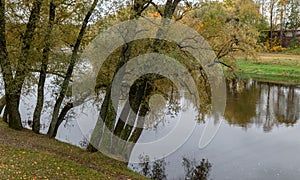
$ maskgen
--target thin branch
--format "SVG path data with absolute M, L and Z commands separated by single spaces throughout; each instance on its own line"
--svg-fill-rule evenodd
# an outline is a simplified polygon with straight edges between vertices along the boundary
M 150 3 L 156 10 L 160 15 L 162 18 L 163 14 L 160 10 L 158 6 L 158 5 L 151 1 Z
M 59 77 L 65 78 L 65 75 L 61 74 L 61 72 L 50 71 L 46 71 L 47 74 L 50 74 L 55 75 Z M 40 73 L 40 70 L 36 69 L 29 69 L 30 72 L 36 72 Z M 71 82 L 73 81 L 71 80 L 70 80 Z
M 233 70 L 235 69 L 231 66 L 223 62 L 218 60 L 218 58 L 216 58 L 215 61 L 217 63 L 219 63 L 225 66 L 226 67 L 231 68 L 229 69 Z
M 192 8 L 187 8 L 189 9 L 184 10 L 180 15 L 179 17 L 174 20 L 177 21 L 178 21 L 182 19 L 188 12 L 192 11 Z
M 152 2 L 152 0 L 149 0 L 146 5 L 145 5 L 141 11 L 142 12 L 147 9 Z

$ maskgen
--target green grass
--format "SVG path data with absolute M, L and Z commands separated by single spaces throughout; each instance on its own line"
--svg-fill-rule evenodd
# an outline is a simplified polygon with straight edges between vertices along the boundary
M 109 158 L 100 153 L 90 153 L 77 147 L 51 139 L 43 135 L 37 135 L 28 130 L 16 131 L 8 128 L 6 124 L 0 119 L 0 179 L 98 179 L 145 179 L 140 175 L 128 169 L 125 163 L 120 162 Z
M 237 68 L 241 70 L 239 74 L 240 74 L 241 77 L 250 77 L 256 79 L 260 79 L 280 82 L 285 83 L 300 83 L 300 56 L 290 56 L 275 54 L 265 54 L 260 56 L 261 57 L 257 60 L 245 60 L 241 59 L 236 61 Z
M 289 49 L 283 52 L 283 53 L 288 54 L 300 55 L 300 48 L 295 48 L 293 49 Z
M 25 149 L 18 148 L 7 146 L 1 146 L 0 154 L 1 158 L 0 170 L 1 178 L 5 179 L 9 179 L 13 178 L 18 179 L 26 179 L 30 178 L 37 179 L 59 179 L 63 178 L 74 179 L 93 179 L 91 178 L 100 179 L 104 179 L 109 178 L 105 175 L 99 173 L 95 170 L 88 168 L 81 164 L 68 159 L 51 154 L 47 153 L 33 151 Z

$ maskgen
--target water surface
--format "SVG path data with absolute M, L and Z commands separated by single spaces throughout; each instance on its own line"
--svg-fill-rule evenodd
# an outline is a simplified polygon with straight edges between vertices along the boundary
M 211 142 L 203 149 L 199 149 L 199 140 L 206 123 L 195 121 L 195 111 L 194 106 L 190 105 L 186 99 L 181 100 L 183 107 L 182 118 L 186 121 L 186 125 L 195 124 L 195 128 L 185 143 L 179 148 L 164 158 L 166 163 L 165 172 L 168 179 L 184 179 L 185 173 L 184 169 L 182 165 L 183 157 L 190 159 L 194 159 L 198 162 L 203 159 L 207 159 L 211 164 L 210 179 L 264 179 L 268 180 L 279 179 L 299 179 L 300 175 L 300 126 L 299 122 L 300 116 L 300 86 L 296 85 L 286 85 L 248 80 L 244 81 L 228 82 L 226 109 L 224 114 L 221 119 L 222 121 L 220 128 Z M 81 107 L 77 107 L 73 111 L 76 115 L 69 114 L 68 118 L 59 129 L 57 137 L 60 140 L 65 141 L 78 146 L 82 146 L 86 145 L 84 140 L 88 133 L 91 133 L 95 123 L 90 119 L 97 119 L 98 113 L 97 108 L 91 109 L 87 112 L 81 113 Z M 139 140 L 140 143 L 153 142 L 162 138 L 172 131 L 177 122 L 176 118 L 171 118 L 172 115 L 167 115 L 161 119 L 156 116 L 152 116 L 155 125 L 150 126 L 144 130 Z M 22 115 L 22 120 L 31 119 L 33 108 L 35 104 L 35 95 L 28 95 L 23 97 L 20 108 Z M 131 156 L 131 160 L 136 160 L 141 155 L 148 155 L 144 152 L 152 152 L 159 151 L 169 144 L 164 144 L 154 147 L 150 147 L 147 151 L 137 144 L 134 148 Z M 45 126 L 44 132 L 46 132 L 51 116 L 51 107 L 46 107 L 43 113 L 42 122 Z M 48 102 L 54 102 L 50 90 L 46 95 Z M 129 164 L 130 169 L 135 167 L 137 172 L 141 169 L 135 164 Z M 206 121 L 213 120 L 207 115 L 205 115 Z M 172 141 L 176 141 L 178 137 L 174 136 Z M 182 125 L 182 129 L 186 128 Z
M 210 173 L 210 178 L 215 179 L 264 179 L 268 180 L 279 179 L 299 179 L 300 175 L 300 126 L 298 122 L 300 118 L 300 86 L 294 85 L 283 85 L 271 83 L 252 81 L 243 81 L 239 82 L 228 82 L 226 109 L 220 129 L 215 137 L 208 146 L 203 149 L 199 149 L 199 139 L 204 128 L 205 123 L 197 123 L 196 127 L 192 134 L 186 143 L 170 155 L 165 157 L 166 165 L 166 173 L 168 179 L 183 179 L 185 174 L 184 169 L 182 166 L 183 157 L 199 161 L 204 158 L 208 160 L 212 165 Z M 140 140 L 142 142 L 160 138 L 168 132 L 176 123 L 169 119 L 168 122 L 155 129 L 144 130 Z M 132 156 L 139 154 L 143 154 L 143 150 L 139 149 L 137 144 Z M 185 121 L 191 121 L 190 118 Z M 157 150 L 154 147 L 153 151 Z M 137 168 L 137 171 L 141 170 Z M 137 165 L 132 166 L 137 167 Z

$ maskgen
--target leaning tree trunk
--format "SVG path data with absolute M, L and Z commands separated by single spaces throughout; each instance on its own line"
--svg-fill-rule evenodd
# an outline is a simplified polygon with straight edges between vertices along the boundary
M 59 114 L 61 106 L 66 95 L 67 90 L 70 82 L 74 67 L 78 58 L 79 47 L 80 47 L 83 37 L 86 31 L 89 20 L 99 0 L 94 0 L 92 5 L 89 10 L 84 19 L 78 36 L 72 54 L 65 78 L 63 81 L 58 99 L 57 99 L 55 104 L 49 129 L 47 133 L 47 134 L 50 138 L 54 138 L 58 129 L 58 126 Z
M 115 129 L 114 126 L 116 120 L 116 116 L 111 116 L 112 113 L 109 111 L 102 111 L 108 108 L 108 110 L 112 109 L 114 112 L 114 109 L 110 103 L 105 104 L 105 100 L 104 101 L 102 106 L 109 106 L 105 108 L 101 108 L 100 113 L 100 117 L 105 117 L 98 120 L 93 132 L 90 142 L 91 142 L 88 146 L 88 150 L 92 152 L 97 151 L 97 148 L 102 148 L 98 146 L 104 145 L 109 149 L 105 149 L 111 151 L 119 145 L 113 147 L 113 144 L 116 145 L 116 139 L 114 143 L 113 138 L 109 138 L 105 137 L 104 138 L 105 134 L 101 135 L 104 128 L 101 126 L 106 126 L 108 131 L 113 132 L 117 137 L 121 137 L 125 138 L 130 141 L 137 141 L 141 134 L 143 129 L 139 128 L 134 129 L 131 125 L 125 125 L 125 123 L 119 121 L 125 121 L 119 118 Z M 165 20 L 171 19 L 174 13 L 177 6 L 181 0 L 168 0 L 166 3 L 163 17 L 164 17 L 163 23 L 165 24 L 169 23 Z M 140 16 L 142 12 L 149 6 L 148 2 L 143 2 L 138 0 L 134 2 L 133 9 L 134 13 L 130 18 L 136 18 Z M 125 52 L 123 48 L 121 55 L 121 59 L 116 69 L 114 74 L 116 74 L 123 65 L 128 61 L 130 54 L 131 46 L 130 44 L 126 44 Z M 126 108 L 128 107 L 128 102 L 131 105 L 128 101 L 125 105 L 121 114 L 121 116 L 128 116 L 127 121 L 135 121 L 136 117 L 131 117 L 132 115 Z M 134 108 L 138 114 L 138 108 L 140 108 L 143 101 L 137 98 L 133 101 L 137 108 Z M 110 90 L 108 87 L 105 97 L 105 99 L 109 99 L 108 102 L 110 101 Z M 146 90 L 146 85 L 139 86 L 138 89 L 142 90 Z M 134 132 L 134 137 L 130 140 L 130 136 L 132 129 Z M 158 36 L 162 33 L 160 29 L 156 36 Z M 155 41 L 154 44 L 155 45 L 159 44 L 159 41 Z M 142 119 L 138 118 L 140 122 L 137 123 L 143 123 Z M 142 96 L 145 96 L 145 93 L 141 93 Z M 131 149 L 130 147 L 126 149 Z
M 109 136 L 110 132 L 114 132 L 114 126 L 116 119 L 116 111 L 113 106 L 112 102 L 111 93 L 112 84 L 110 84 L 107 88 L 104 100 L 101 106 L 99 119 L 98 120 L 91 136 L 90 142 L 87 148 L 88 151 L 93 152 L 97 152 L 100 145 L 100 142 L 106 144 L 107 149 L 110 150 L 112 142 L 112 138 Z M 131 49 L 131 45 L 129 44 L 125 44 L 121 51 L 120 60 L 118 63 L 114 73 L 114 77 L 121 68 L 126 63 L 129 58 Z
M 135 143 L 137 142 L 140 137 L 142 133 L 144 128 L 143 128 L 145 120 L 145 117 L 149 111 L 149 99 L 154 89 L 153 84 L 154 80 L 153 77 L 143 77 L 142 81 L 144 82 L 139 86 L 136 86 L 139 93 L 140 98 L 133 98 L 130 104 L 132 104 L 133 109 L 132 109 L 137 116 L 137 118 L 132 119 L 128 120 L 135 123 L 132 124 L 127 124 L 124 128 L 122 132 L 125 143 L 120 143 L 120 141 L 117 147 L 116 145 L 116 149 L 118 154 L 122 154 L 127 160 L 129 160 L 131 152 L 134 147 Z M 135 124 L 136 124 L 136 127 L 133 127 L 133 124 Z
M 145 120 L 145 117 L 149 110 L 149 105 L 148 105 L 151 94 L 154 89 L 154 85 L 153 84 L 155 80 L 158 77 L 154 77 L 150 75 L 150 77 L 143 77 L 143 79 L 144 83 L 137 87 L 141 92 L 142 96 L 141 101 L 137 101 L 137 103 L 138 109 L 133 109 L 138 115 L 136 122 L 137 127 L 130 127 L 130 125 L 128 125 L 124 129 L 124 131 L 126 135 L 125 137 L 127 142 L 121 149 L 120 153 L 123 153 L 129 160 L 130 154 L 131 152 L 134 147 L 134 145 L 138 140 L 140 137 L 142 133 L 144 128 L 143 128 Z M 167 26 L 172 18 L 176 8 L 181 0 L 167 0 L 164 10 L 163 18 L 161 22 L 163 26 Z M 159 52 L 159 51 L 164 44 L 158 40 L 158 38 L 162 38 L 161 36 L 165 34 L 164 30 L 159 28 L 157 33 L 156 35 L 157 39 L 153 41 L 151 48 L 153 52 Z M 130 130 L 130 135 L 126 129 L 129 128 Z
M 63 121 L 69 110 L 73 108 L 73 103 L 67 103 L 67 105 L 65 105 L 63 109 L 62 109 L 60 114 L 58 118 L 58 122 L 57 122 L 55 127 L 54 130 L 53 134 L 56 136 L 57 132 L 59 127 Z
M 120 117 L 117 121 L 117 123 L 116 127 L 112 130 L 113 134 L 112 143 L 110 147 L 110 152 L 118 154 L 122 154 L 122 150 L 124 145 L 123 142 L 128 140 L 128 138 L 134 128 L 133 124 L 134 125 L 137 118 L 141 104 L 144 100 L 144 91 L 145 93 L 144 87 L 145 87 L 143 83 L 147 83 L 145 81 L 141 83 L 134 83 L 130 89 L 129 95 L 129 99 L 125 104 L 120 115 Z
M 105 97 L 102 104 L 100 111 L 100 115 L 96 123 L 96 125 L 91 136 L 90 142 L 89 143 L 87 147 L 87 150 L 90 152 L 97 152 L 98 150 L 103 132 L 103 126 L 105 122 L 106 117 L 108 113 L 108 109 L 111 98 L 111 86 L 108 86 Z
M 44 101 L 44 88 L 47 72 L 49 56 L 51 43 L 51 34 L 53 29 L 55 18 L 56 13 L 55 15 L 56 6 L 53 1 L 50 2 L 49 19 L 49 20 L 45 38 L 45 46 L 43 50 L 42 64 L 41 67 L 38 85 L 38 89 L 37 102 L 34 112 L 33 119 L 33 124 L 32 128 L 35 133 L 39 133 L 40 129 L 40 119 Z
M 106 90 L 106 94 L 102 105 L 100 111 L 100 115 L 95 127 L 91 136 L 90 142 L 87 148 L 88 152 L 97 152 L 100 145 L 100 141 L 102 141 L 102 137 L 104 132 L 104 124 L 108 128 L 110 132 L 114 132 L 114 124 L 116 120 L 116 113 L 113 106 L 112 107 L 111 96 L 111 83 Z M 135 0 L 133 4 L 132 10 L 133 12 L 129 19 L 132 19 L 137 18 L 141 16 L 142 12 L 150 5 L 152 1 L 144 2 L 146 1 L 140 0 Z M 125 44 L 123 48 L 120 56 L 120 60 L 114 72 L 114 76 L 115 76 L 121 67 L 128 61 L 130 54 L 131 48 L 130 44 Z M 124 123 L 120 122 L 118 122 L 118 128 L 124 127 Z M 126 116 L 127 112 L 123 112 L 123 116 Z M 133 34 L 132 31 L 130 35 L 134 36 L 134 32 Z M 115 131 L 118 132 L 119 130 Z M 110 144 L 112 143 L 111 141 Z

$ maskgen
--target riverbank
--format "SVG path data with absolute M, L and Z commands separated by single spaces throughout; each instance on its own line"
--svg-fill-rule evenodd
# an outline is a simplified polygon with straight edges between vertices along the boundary
M 1 179 L 127 179 L 144 179 L 142 176 L 128 169 L 126 164 L 109 158 L 100 153 L 89 153 L 84 150 L 66 143 L 60 142 L 54 139 L 50 139 L 44 135 L 37 135 L 28 130 L 17 131 L 10 129 L 0 118 L 0 175 Z
M 300 55 L 290 54 L 259 54 L 257 59 L 246 59 L 240 58 L 236 61 L 236 65 L 238 70 L 238 75 L 243 78 L 251 78 L 260 80 L 264 80 L 282 83 L 296 84 L 300 84 Z

